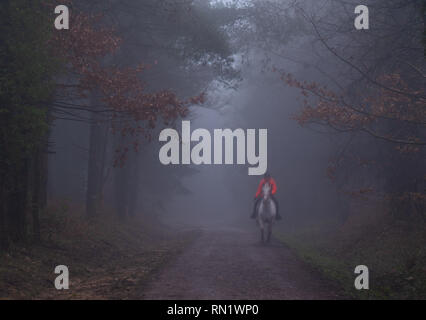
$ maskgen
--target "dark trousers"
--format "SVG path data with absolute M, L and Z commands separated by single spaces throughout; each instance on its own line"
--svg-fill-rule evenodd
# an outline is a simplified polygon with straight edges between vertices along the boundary
M 254 217 L 257 213 L 257 211 L 256 210 L 259 204 L 262 199 L 262 197 L 260 196 L 255 200 L 253 210 L 253 215 Z M 278 202 L 273 194 L 272 196 L 271 194 L 271 198 L 274 202 L 276 207 L 276 212 L 278 216 L 279 214 L 279 206 Z

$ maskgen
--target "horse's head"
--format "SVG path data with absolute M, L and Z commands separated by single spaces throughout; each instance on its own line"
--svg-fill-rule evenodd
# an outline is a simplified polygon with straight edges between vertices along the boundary
M 269 183 L 265 183 L 262 188 L 263 199 L 265 200 L 269 199 L 271 191 L 271 185 Z

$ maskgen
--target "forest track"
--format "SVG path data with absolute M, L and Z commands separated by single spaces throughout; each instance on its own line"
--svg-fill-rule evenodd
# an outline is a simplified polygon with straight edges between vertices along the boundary
M 253 230 L 243 230 L 235 228 L 204 230 L 201 236 L 180 255 L 164 267 L 141 291 L 141 298 L 154 300 L 163 299 L 224 299 L 229 300 L 244 299 L 272 299 L 276 300 L 293 299 L 340 299 L 344 298 L 335 284 L 328 282 L 316 271 L 301 261 L 286 247 L 277 241 L 273 241 L 268 245 L 262 245 L 259 240 L 259 234 Z

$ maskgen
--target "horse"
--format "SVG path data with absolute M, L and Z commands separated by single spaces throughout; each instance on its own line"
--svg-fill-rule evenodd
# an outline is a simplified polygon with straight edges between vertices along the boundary
M 257 208 L 257 222 L 261 230 L 261 243 L 269 243 L 271 235 L 272 229 L 272 225 L 277 213 L 277 209 L 274 202 L 271 197 L 271 185 L 266 182 L 262 188 L 262 198 Z M 266 240 L 265 237 L 265 230 L 266 232 Z

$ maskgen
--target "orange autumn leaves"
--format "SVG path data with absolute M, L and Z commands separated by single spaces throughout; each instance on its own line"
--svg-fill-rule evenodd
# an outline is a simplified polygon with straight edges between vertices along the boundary
M 374 82 L 367 83 L 363 89 L 357 89 L 351 88 L 352 92 L 341 91 L 337 93 L 323 85 L 317 83 L 298 80 L 293 75 L 284 73 L 281 78 L 288 86 L 299 89 L 303 97 L 303 105 L 301 111 L 294 117 L 302 126 L 311 124 L 324 126 L 336 132 L 366 133 L 372 138 L 391 143 L 394 147 L 396 157 L 421 158 L 421 148 L 426 145 L 424 131 L 426 124 L 426 102 L 424 89 L 421 81 L 410 81 L 411 85 L 398 73 L 394 72 L 377 77 Z M 344 168 L 350 171 L 354 170 L 358 175 L 362 174 L 370 175 L 378 171 L 392 170 L 385 162 L 379 159 L 364 159 L 365 155 L 358 154 L 356 149 L 352 150 L 346 145 L 344 151 L 331 160 L 326 173 L 329 179 L 335 181 L 339 179 L 339 187 L 345 194 L 358 198 L 364 198 L 379 194 L 378 186 L 374 184 L 370 178 L 364 180 L 355 178 L 348 182 L 350 173 L 338 170 Z M 424 205 L 426 198 L 425 192 L 414 192 L 409 190 L 399 194 L 384 194 L 386 199 L 408 200 L 416 205 Z M 416 178 L 420 181 L 426 181 L 426 176 Z
M 202 104 L 205 98 L 204 94 L 189 99 L 185 101 L 179 99 L 175 93 L 169 90 L 162 90 L 158 92 L 146 92 L 145 83 L 140 79 L 143 72 L 152 66 L 143 64 L 133 67 L 123 67 L 114 65 L 114 61 L 119 61 L 113 56 L 119 52 L 122 41 L 116 34 L 114 28 L 104 25 L 102 15 L 93 15 L 74 11 L 72 15 L 71 26 L 69 30 L 55 33 L 52 42 L 56 55 L 63 58 L 66 66 L 66 84 L 57 86 L 61 89 L 61 93 L 63 100 L 74 99 L 80 100 L 95 96 L 98 105 L 85 106 L 81 109 L 102 114 L 102 121 L 108 122 L 114 134 L 120 134 L 124 145 L 117 149 L 116 165 L 123 165 L 130 145 L 137 151 L 139 143 L 136 137 L 141 135 L 148 139 L 152 138 L 149 131 L 156 127 L 159 121 L 167 125 L 172 124 L 176 118 L 187 116 L 189 105 Z M 128 140 L 124 137 L 133 137 Z
M 344 96 L 314 82 L 299 81 L 290 74 L 282 74 L 282 80 L 290 86 L 300 89 L 304 99 L 302 111 L 295 118 L 301 125 L 310 124 L 318 124 L 327 126 L 339 132 L 362 131 L 367 133 L 376 138 L 396 143 L 399 150 L 403 152 L 415 152 L 419 150 L 419 146 L 426 144 L 424 140 L 415 134 L 414 126 L 426 126 L 426 102 L 423 89 L 414 89 L 409 87 L 398 73 L 382 75 L 376 80 L 381 86 L 373 92 L 357 92 L 359 104 L 346 102 Z M 397 131 L 386 127 L 397 127 Z
M 202 98 L 193 98 L 187 102 L 179 100 L 175 93 L 167 90 L 155 93 L 145 93 L 145 87 L 140 77 L 141 73 L 150 66 L 141 64 L 136 67 L 130 67 L 124 68 L 110 65 L 107 61 L 113 59 L 112 55 L 120 48 L 121 39 L 115 36 L 113 28 L 95 27 L 100 24 L 101 17 L 88 15 L 81 13 L 74 13 L 72 23 L 72 28 L 67 32 L 56 33 L 54 41 L 59 54 L 66 58 L 71 76 L 74 75 L 78 83 L 76 87 L 80 96 L 84 98 L 89 93 L 97 92 L 101 95 L 100 99 L 109 110 L 114 113 L 115 117 L 125 115 L 130 116 L 128 120 L 141 121 L 148 121 L 150 128 L 154 128 L 159 117 L 167 123 L 180 116 L 186 116 L 188 103 L 199 102 Z

